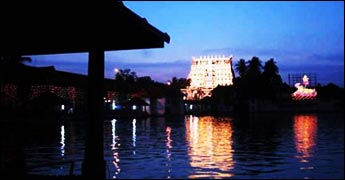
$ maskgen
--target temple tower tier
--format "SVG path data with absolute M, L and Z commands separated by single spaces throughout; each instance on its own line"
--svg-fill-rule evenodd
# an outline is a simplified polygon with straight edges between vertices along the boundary
M 188 79 L 191 79 L 190 87 L 189 85 L 186 89 L 180 89 L 185 95 L 185 100 L 194 100 L 201 99 L 205 97 L 212 97 L 211 91 L 219 85 L 226 86 L 232 85 L 234 77 L 232 67 L 232 55 L 228 56 L 205 56 L 197 58 L 193 57 L 192 60 L 190 74 L 189 72 Z

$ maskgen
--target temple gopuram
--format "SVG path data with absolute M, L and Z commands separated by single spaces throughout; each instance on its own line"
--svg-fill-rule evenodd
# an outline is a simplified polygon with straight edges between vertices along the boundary
M 199 100 L 205 97 L 211 97 L 211 91 L 219 85 L 224 86 L 233 85 L 234 73 L 232 69 L 232 55 L 228 56 L 205 56 L 197 58 L 192 57 L 192 61 L 190 73 L 187 78 L 191 80 L 190 86 L 185 89 L 180 89 L 184 95 L 184 100 Z

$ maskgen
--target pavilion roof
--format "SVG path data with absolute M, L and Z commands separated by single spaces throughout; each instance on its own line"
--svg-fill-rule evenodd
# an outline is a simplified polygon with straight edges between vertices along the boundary
M 11 55 L 15 54 L 24 55 L 50 54 L 87 52 L 91 49 L 98 49 L 106 51 L 135 49 L 158 48 L 164 47 L 164 42 L 170 43 L 170 38 L 168 34 L 162 32 L 147 22 L 147 19 L 141 17 L 129 9 L 121 1 L 81 1 L 67 0 L 35 1 L 31 0 L 25 1 L 12 1 L 0 1 L 0 22 L 1 26 L 0 37 L 1 48 L 0 49 L 0 55 Z

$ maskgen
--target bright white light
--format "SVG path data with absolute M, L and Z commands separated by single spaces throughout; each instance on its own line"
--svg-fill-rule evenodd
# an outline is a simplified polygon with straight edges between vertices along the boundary
M 112 143 L 111 145 L 113 153 L 113 158 L 114 158 L 112 162 L 115 167 L 115 173 L 116 175 L 120 173 L 120 171 L 119 162 L 120 162 L 118 150 L 117 151 L 118 147 L 116 145 L 120 146 L 121 145 L 117 142 L 116 141 L 118 137 L 116 135 L 116 119 L 114 119 L 111 121 L 112 127 Z M 114 177 L 116 177 L 115 175 Z
M 61 106 L 61 110 L 64 110 L 65 109 L 65 105 L 62 104 Z
M 60 133 L 61 135 L 61 142 L 60 140 L 61 148 L 60 146 L 61 155 L 63 158 L 65 151 L 65 130 L 63 125 L 62 124 Z
M 115 110 L 116 106 L 115 101 L 114 99 L 112 102 L 112 110 Z
M 116 149 L 116 129 L 115 122 L 116 124 L 116 119 L 114 119 L 111 121 L 112 127 L 112 149 Z
M 136 145 L 136 119 L 134 118 L 132 122 L 133 127 L 132 132 L 133 147 L 137 146 Z M 133 154 L 135 154 L 135 150 L 134 149 Z
M 192 103 L 189 107 L 191 111 L 192 110 L 193 106 Z
M 132 108 L 134 110 L 136 110 L 137 106 L 136 108 L 136 105 L 133 105 Z

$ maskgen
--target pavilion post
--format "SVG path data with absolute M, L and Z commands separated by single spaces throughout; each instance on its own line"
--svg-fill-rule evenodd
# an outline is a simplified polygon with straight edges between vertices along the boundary
M 82 175 L 88 178 L 90 177 L 96 179 L 106 179 L 106 164 L 104 160 L 104 155 L 103 118 L 103 111 L 104 75 L 104 51 L 101 49 L 94 49 L 89 51 L 88 74 L 88 108 L 87 129 L 85 149 L 85 156 L 84 161 L 82 165 Z

